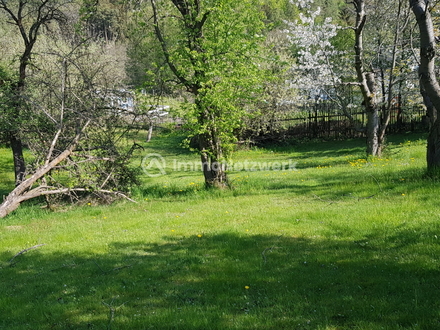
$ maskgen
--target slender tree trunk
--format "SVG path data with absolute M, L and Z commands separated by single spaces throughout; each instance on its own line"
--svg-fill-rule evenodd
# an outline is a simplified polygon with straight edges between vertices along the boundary
M 369 94 L 367 98 L 368 99 L 366 108 L 367 118 L 367 155 L 376 156 L 380 156 L 382 146 L 380 142 L 379 133 L 380 124 L 381 118 L 380 119 L 379 109 L 376 98 L 376 82 L 374 73 L 365 73 L 364 76 L 366 80 L 367 85 Z
M 25 163 L 23 152 L 23 147 L 21 139 L 18 137 L 16 132 L 11 132 L 9 141 L 10 143 L 13 156 L 14 167 L 15 177 L 15 185 L 17 186 L 24 180 L 25 176 L 25 172 L 26 168 Z
M 10 134 L 9 140 L 13 156 L 15 177 L 15 185 L 17 186 L 24 180 L 25 176 L 26 165 L 24 156 L 23 151 L 23 144 L 19 136 L 18 128 L 15 128 Z M 22 103 L 21 96 L 23 93 L 25 87 L 25 83 L 27 62 L 30 59 L 23 56 L 20 60 L 19 77 L 18 83 L 14 86 L 14 98 L 13 102 L 14 106 L 14 115 L 16 119 L 20 118 L 21 114 L 21 109 Z M 26 54 L 29 49 L 26 48 Z
M 435 109 L 440 109 L 440 86 L 436 78 L 434 69 L 435 55 L 435 41 L 433 24 L 427 4 L 424 0 L 410 0 L 409 3 L 418 23 L 420 34 L 420 58 L 419 75 L 420 83 L 426 92 Z M 427 168 L 429 173 L 434 174 L 440 174 L 440 123 L 437 113 L 436 118 L 432 126 L 428 137 L 427 156 Z
M 148 132 L 146 140 L 146 142 L 150 142 L 152 137 L 153 129 L 154 125 L 152 121 L 150 121 L 149 126 Z
M 363 60 L 363 30 L 367 18 L 365 10 L 365 4 L 364 0 L 354 0 L 353 3 L 356 10 L 355 41 L 355 67 L 360 88 L 363 96 L 367 117 L 367 149 L 366 151 L 368 156 L 379 156 L 381 152 L 381 147 L 379 139 L 379 130 L 380 122 L 379 109 L 376 98 L 376 86 L 374 73 L 365 71 Z

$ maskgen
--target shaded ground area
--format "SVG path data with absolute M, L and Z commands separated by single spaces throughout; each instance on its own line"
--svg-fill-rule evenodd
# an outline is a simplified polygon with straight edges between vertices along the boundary
M 79 255 L 71 252 L 45 253 L 45 246 L 24 253 L 11 260 L 18 251 L 3 252 L 0 256 L 1 268 L 0 329 L 259 329 L 440 329 L 439 300 L 440 289 L 438 268 L 439 244 L 431 244 L 436 239 L 433 233 L 421 227 L 416 229 L 402 227 L 393 235 L 387 237 L 379 230 L 363 240 L 326 239 L 228 233 L 188 237 L 166 236 L 163 244 L 149 244 L 145 242 L 120 243 L 116 240 L 109 246 L 106 254 Z M 424 241 L 434 247 L 429 250 L 423 248 Z M 34 319 L 27 319 L 28 314 L 39 316 Z

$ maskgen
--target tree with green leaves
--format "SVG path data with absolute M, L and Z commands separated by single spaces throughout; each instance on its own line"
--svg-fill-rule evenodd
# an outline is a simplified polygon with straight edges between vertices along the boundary
M 0 219 L 19 207 L 21 203 L 33 198 L 44 196 L 48 207 L 52 207 L 58 201 L 78 201 L 86 198 L 101 202 L 111 201 L 115 197 L 125 197 L 131 186 L 137 184 L 137 170 L 131 166 L 130 159 L 134 150 L 140 146 L 136 144 L 130 145 L 125 136 L 129 131 L 128 117 L 118 107 L 117 102 L 122 96 L 113 84 L 117 77 L 115 63 L 86 43 L 75 44 L 68 47 L 59 40 L 52 44 L 51 52 L 44 57 L 44 63 L 34 60 L 40 70 L 28 79 L 28 88 L 26 96 L 32 116 L 22 123 L 20 127 L 23 140 L 32 156 L 23 179 L 4 199 L 0 205 Z M 8 90 L 6 83 L 0 89 L 0 102 L 7 98 Z M 2 102 L 2 108 L 8 109 L 8 102 Z M 65 47 L 56 48 L 57 43 Z M 5 123 L 1 117 L 0 126 Z M 110 105 L 114 99 L 115 106 Z
M 101 202 L 111 201 L 113 196 L 125 196 L 131 186 L 137 183 L 137 170 L 131 167 L 130 158 L 137 144 L 130 146 L 124 135 L 129 131 L 128 117 L 118 108 L 118 100 L 122 99 L 124 74 L 120 59 L 113 55 L 111 45 L 87 38 L 76 33 L 79 20 L 78 8 L 75 3 L 66 3 L 66 7 L 57 7 L 59 17 L 67 17 L 63 26 L 46 21 L 35 33 L 32 22 L 41 22 L 45 5 L 61 4 L 44 0 L 8 2 L 0 0 L 4 10 L 17 18 L 19 28 L 22 24 L 25 50 L 29 56 L 24 59 L 11 53 L 11 58 L 0 63 L 0 137 L 10 143 L 11 134 L 16 134 L 23 142 L 20 147 L 26 146 L 27 163 L 16 182 L 16 187 L 0 202 L 0 219 L 15 210 L 23 202 L 32 198 L 44 196 L 48 207 L 52 207 L 57 202 L 66 201 L 73 202 L 86 198 Z M 16 73 L 23 68 L 23 76 Z M 4 40 L 0 38 L 0 46 L 4 45 Z M 19 54 L 18 46 L 13 49 Z M 34 45 L 27 45 L 32 40 Z
M 10 123 L 7 135 L 7 139 L 11 147 L 13 155 L 15 174 L 15 180 L 17 185 L 24 180 L 26 167 L 23 152 L 23 145 L 20 133 L 20 122 L 22 118 L 21 110 L 23 106 L 23 94 L 25 90 L 26 80 L 28 76 L 28 69 L 32 62 L 32 57 L 34 49 L 42 29 L 53 21 L 62 22 L 65 17 L 61 9 L 65 6 L 65 1 L 41 0 L 30 0 L 12 1 L 0 0 L 0 14 L 16 27 L 18 33 L 23 43 L 23 47 L 19 59 L 18 73 L 13 84 L 9 94 L 13 100 L 13 106 L 7 109 L 14 112 L 13 115 L 8 116 Z
M 264 84 L 264 71 L 259 65 L 261 60 L 260 49 L 264 36 L 264 26 L 262 12 L 258 9 L 258 3 L 252 0 L 174 0 L 164 1 L 150 0 L 152 6 L 154 30 L 161 47 L 166 64 L 173 74 L 175 82 L 186 90 L 190 95 L 190 102 L 186 106 L 186 113 L 193 138 L 197 143 L 197 148 L 200 154 L 206 186 L 223 187 L 227 185 L 225 161 L 230 155 L 236 140 L 234 132 L 240 128 L 248 104 L 260 94 Z

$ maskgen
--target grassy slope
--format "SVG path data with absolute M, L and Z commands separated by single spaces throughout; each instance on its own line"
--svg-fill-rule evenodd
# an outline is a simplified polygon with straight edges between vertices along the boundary
M 50 214 L 33 207 L 23 207 L 0 223 L 0 329 L 355 329 L 440 329 L 439 234 L 438 183 L 423 177 L 425 143 L 411 136 L 396 138 L 387 150 L 384 159 L 363 160 L 364 142 L 360 140 L 309 144 L 289 148 L 257 149 L 238 152 L 235 159 L 242 162 L 274 162 L 295 161 L 298 171 L 242 171 L 230 173 L 234 189 L 225 191 L 205 191 L 202 187 L 201 173 L 173 171 L 174 161 L 197 161 L 197 157 L 175 148 L 175 138 L 157 139 L 138 155 L 137 162 L 149 153 L 160 153 L 166 160 L 168 175 L 152 178 L 145 177 L 145 184 L 137 193 L 139 204 L 125 202 L 109 207 L 91 205 Z M 12 258 L 20 251 L 38 244 L 45 245 Z

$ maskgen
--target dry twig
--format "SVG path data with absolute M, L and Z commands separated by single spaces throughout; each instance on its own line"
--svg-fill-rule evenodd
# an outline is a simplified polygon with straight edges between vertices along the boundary
M 20 252 L 13 256 L 9 261 L 9 262 L 12 266 L 12 263 L 14 259 L 22 254 L 23 254 L 31 250 L 36 249 L 40 247 L 46 245 L 44 244 L 39 244 L 34 246 L 33 246 L 20 251 Z

